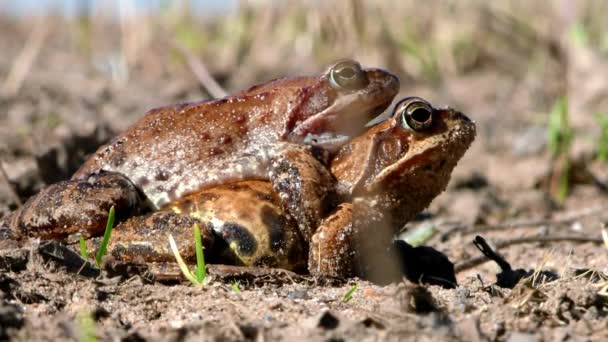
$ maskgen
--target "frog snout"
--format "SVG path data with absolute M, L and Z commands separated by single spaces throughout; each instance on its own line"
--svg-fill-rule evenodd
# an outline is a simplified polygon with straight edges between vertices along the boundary
M 381 83 L 381 89 L 394 97 L 398 93 L 400 86 L 400 81 L 398 77 L 394 74 L 386 70 L 381 69 L 377 68 L 367 69 L 368 76 L 371 82 Z
M 454 115 L 458 120 L 462 120 L 469 123 L 474 123 L 474 121 L 472 120 L 467 116 L 463 113 L 459 111 L 455 111 Z

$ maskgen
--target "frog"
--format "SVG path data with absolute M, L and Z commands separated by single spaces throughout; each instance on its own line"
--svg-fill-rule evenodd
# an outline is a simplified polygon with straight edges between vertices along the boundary
M 156 211 L 171 202 L 203 189 L 227 183 L 255 179 L 269 181 L 282 199 L 281 203 L 290 216 L 294 217 L 305 239 L 309 241 L 325 205 L 330 175 L 323 165 L 329 155 L 365 129 L 366 122 L 390 106 L 399 89 L 399 78 L 389 71 L 377 68 L 364 68 L 357 61 L 346 59 L 336 62 L 321 74 L 277 79 L 255 85 L 226 98 L 167 106 L 151 110 L 123 132 L 97 150 L 75 173 L 71 179 L 51 185 L 29 200 L 10 218 L 11 238 L 36 237 L 44 239 L 64 239 L 74 234 L 80 234 L 87 238 L 103 232 L 110 207 L 114 206 L 118 222 L 145 212 Z
M 383 250 L 388 247 L 397 232 L 446 188 L 452 171 L 474 140 L 476 133 L 475 123 L 462 113 L 449 107 L 434 108 L 430 103 L 420 97 L 407 97 L 397 103 L 388 119 L 372 126 L 343 146 L 330 161 L 328 167 L 332 175 L 334 198 L 333 204 L 319 220 L 319 224 L 308 242 L 302 237 L 295 221 L 281 204 L 281 199 L 270 182 L 262 180 L 248 180 L 225 184 L 183 197 L 150 216 L 129 220 L 118 226 L 109 246 L 110 253 L 117 259 L 160 263 L 164 265 L 173 261 L 174 257 L 167 241 L 168 234 L 177 236 L 178 250 L 188 262 L 195 263 L 195 253 L 192 240 L 192 224 L 199 224 L 204 230 L 205 257 L 212 262 L 246 266 L 278 267 L 321 276 L 342 277 L 360 276 L 369 279 L 393 278 L 389 265 L 397 266 Z M 158 224 L 158 222 L 173 222 L 183 216 L 191 218 L 181 224 Z

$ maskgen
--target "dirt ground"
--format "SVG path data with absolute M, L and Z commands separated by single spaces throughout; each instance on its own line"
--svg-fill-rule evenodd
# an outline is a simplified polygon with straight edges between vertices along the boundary
M 116 274 L 73 266 L 61 245 L 33 240 L 24 248 L 4 247 L 0 252 L 0 339 L 31 340 L 119 340 L 123 341 L 242 340 L 328 340 L 599 341 L 608 339 L 608 297 L 600 292 L 608 283 L 608 250 L 601 242 L 601 229 L 608 221 L 608 164 L 593 159 L 600 131 L 594 113 L 605 112 L 608 101 L 608 63 L 597 50 L 561 42 L 553 56 L 534 66 L 516 64 L 537 55 L 494 30 L 492 49 L 480 53 L 467 72 L 446 72 L 439 82 L 424 82 L 404 63 L 398 72 L 402 78 L 402 95 L 418 95 L 435 104 L 448 104 L 468 114 L 478 124 L 478 137 L 453 174 L 450 185 L 415 222 L 408 223 L 407 229 L 431 225 L 437 233 L 425 244 L 444 252 L 457 266 L 457 289 L 415 285 L 407 281 L 383 286 L 358 279 L 321 279 L 277 271 L 261 274 L 246 272 L 226 278 L 212 269 L 209 284 L 197 289 L 188 283 L 160 284 L 133 270 Z M 0 218 L 47 184 L 68 178 L 86 156 L 149 109 L 164 104 L 203 99 L 209 96 L 187 63 L 168 63 L 174 56 L 160 45 L 131 69 L 128 81 L 116 81 L 111 66 L 111 53 L 77 53 L 69 31 L 56 24 L 17 90 L 6 80 L 0 103 L 0 161 L 9 181 L 0 174 Z M 559 160 L 550 156 L 547 144 L 549 114 L 557 98 L 568 95 L 569 121 L 575 137 L 569 152 L 571 159 L 569 196 L 562 202 L 552 198 L 555 188 L 550 185 L 559 169 Z M 274 75 L 306 73 L 323 69 L 323 62 L 285 64 L 269 71 L 268 65 L 251 63 L 258 71 L 228 79 L 222 62 L 204 58 L 215 77 L 231 92 Z M 31 27 L 5 18 L 0 21 L 0 79 L 8 80 L 17 60 L 24 60 L 23 42 L 32 39 Z M 501 247 L 500 252 L 515 269 L 536 270 L 512 289 L 495 286 L 499 267 L 484 260 L 472 241 L 477 234 Z M 389 53 L 382 59 L 362 53 L 352 55 L 366 65 L 394 66 Z M 552 46 L 536 46 L 550 56 Z M 350 301 L 343 298 L 356 285 Z

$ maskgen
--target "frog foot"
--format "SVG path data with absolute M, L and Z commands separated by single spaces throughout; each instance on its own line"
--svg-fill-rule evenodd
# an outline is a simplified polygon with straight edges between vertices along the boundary
M 117 173 L 104 172 L 92 175 L 84 179 L 63 181 L 49 186 L 36 195 L 32 197 L 17 211 L 12 216 L 9 224 L 13 238 L 30 237 L 35 237 L 43 239 L 62 239 L 74 233 L 79 233 L 86 237 L 101 235 L 105 229 L 110 207 L 115 206 L 117 222 L 139 212 L 142 201 L 134 185 L 125 177 Z

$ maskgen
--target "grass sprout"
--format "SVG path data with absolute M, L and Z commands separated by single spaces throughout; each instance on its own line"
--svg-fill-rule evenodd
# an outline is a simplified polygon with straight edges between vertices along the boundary
M 232 291 L 238 294 L 240 294 L 241 293 L 240 284 L 237 280 L 233 281 L 231 285 Z
M 431 224 L 426 224 L 428 225 L 423 225 L 410 230 L 409 230 L 399 237 L 414 247 L 421 246 L 433 237 L 437 232 L 437 230 L 435 226 Z
M 197 261 L 196 271 L 192 272 L 184 261 L 179 252 L 176 242 L 171 234 L 168 235 L 171 249 L 182 273 L 194 286 L 202 286 L 206 278 L 206 269 L 203 252 L 202 241 L 198 224 L 193 225 L 196 255 Z
M 79 239 L 80 253 L 82 258 L 86 261 L 88 260 L 88 255 L 89 257 L 87 246 L 85 241 L 81 234 L 79 237 Z
M 97 267 L 100 267 L 103 258 L 107 250 L 107 247 L 109 242 L 113 227 L 115 219 L 115 209 L 113 205 L 109 211 L 105 230 L 103 238 L 95 257 L 95 262 Z M 82 247 L 82 242 L 81 245 Z
M 357 284 L 353 285 L 345 294 L 343 297 L 342 302 L 345 303 L 349 302 L 352 298 L 353 294 L 358 290 L 359 286 L 358 282 Z
M 197 262 L 196 273 L 196 279 L 202 283 L 206 277 L 206 270 L 204 256 L 203 251 L 202 242 L 199 225 L 197 224 L 194 225 L 195 249 Z
M 572 28 L 569 33 L 571 37 L 575 44 L 579 46 L 587 46 L 589 43 L 590 38 L 589 37 L 589 33 L 586 27 L 581 23 L 576 23 Z
M 573 137 L 573 133 L 569 123 L 568 114 L 568 105 L 567 98 L 563 97 L 559 97 L 556 101 L 551 111 L 550 115 L 548 131 L 548 138 L 549 148 L 552 155 L 555 156 L 561 155 L 569 152 Z
M 76 332 L 79 341 L 86 342 L 94 342 L 98 341 L 96 329 L 96 324 L 91 313 L 86 313 L 82 312 L 77 315 L 76 320 Z
M 600 135 L 598 143 L 596 159 L 603 162 L 608 162 L 608 113 L 598 113 L 596 116 L 600 129 Z
M 557 185 L 556 189 L 551 189 L 551 194 L 559 203 L 563 203 L 569 193 L 570 187 L 570 181 L 569 177 L 570 171 L 570 163 L 569 158 L 570 150 L 574 136 L 573 131 L 569 123 L 568 103 L 566 97 L 560 97 L 554 105 L 550 115 L 548 131 L 548 143 L 549 149 L 554 160 L 562 159 L 561 163 L 555 163 L 559 170 L 554 170 L 558 176 Z

